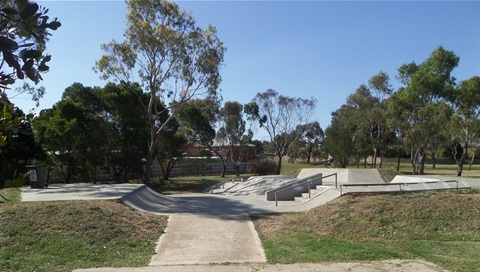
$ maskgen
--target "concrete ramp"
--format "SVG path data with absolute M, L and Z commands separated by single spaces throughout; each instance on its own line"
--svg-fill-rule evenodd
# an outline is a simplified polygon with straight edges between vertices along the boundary
M 435 181 L 439 181 L 443 179 L 439 178 L 417 176 L 398 175 L 390 182 L 393 183 L 411 183 L 420 182 Z
M 249 195 L 263 195 L 272 188 L 276 188 L 297 180 L 296 176 L 272 175 L 274 176 L 255 176 L 248 179 L 244 182 L 239 182 L 232 186 L 228 186 L 230 187 L 221 194 L 228 195 L 242 196 Z
M 322 173 L 324 178 L 325 177 L 336 173 L 336 176 L 338 184 L 353 183 L 380 183 L 384 182 L 382 178 L 377 169 L 354 169 L 332 168 L 312 168 L 310 169 L 302 169 L 302 170 L 297 177 L 298 179 L 310 176 L 315 174 Z M 335 186 L 335 176 L 331 176 L 323 179 L 323 185 L 331 186 Z

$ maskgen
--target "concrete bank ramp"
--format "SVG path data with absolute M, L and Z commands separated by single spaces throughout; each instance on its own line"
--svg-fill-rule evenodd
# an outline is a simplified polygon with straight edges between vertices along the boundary
M 301 179 L 315 174 L 322 173 L 324 178 L 325 177 L 336 173 L 336 176 L 338 184 L 351 183 L 382 183 L 384 182 L 382 178 L 377 169 L 351 169 L 327 168 L 329 169 L 321 168 L 313 168 L 309 169 L 302 169 L 297 178 Z M 333 186 L 335 182 L 335 176 L 331 176 L 323 179 L 323 185 Z
M 191 214 L 209 216 L 221 216 L 224 218 L 245 214 L 260 213 L 265 213 L 272 212 L 272 210 L 264 206 L 264 202 L 262 198 L 257 197 L 253 198 L 252 197 L 246 198 L 242 196 L 233 197 L 229 196 L 210 194 L 182 195 L 174 196 L 166 196 L 156 192 L 145 185 L 121 198 L 124 203 L 132 207 L 141 211 L 162 215 L 183 214 Z
M 278 175 L 272 175 L 268 176 L 254 176 L 250 178 L 243 182 L 237 182 L 226 187 L 229 188 L 221 193 L 227 195 L 241 196 L 250 195 L 263 195 L 270 189 L 282 186 L 286 184 L 297 180 L 296 176 Z

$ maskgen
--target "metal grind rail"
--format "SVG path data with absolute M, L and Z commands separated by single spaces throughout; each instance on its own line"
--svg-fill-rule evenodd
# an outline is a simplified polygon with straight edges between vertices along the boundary
M 311 185 L 315 180 L 307 178 L 307 181 L 300 180 L 298 183 L 289 184 L 287 188 L 281 189 L 277 191 L 275 191 L 275 206 L 278 206 L 278 202 L 277 193 L 285 191 L 295 189 L 293 188 L 301 186 L 303 185 L 307 185 L 308 199 L 312 198 L 311 197 Z M 333 174 L 328 175 L 320 178 L 323 184 L 323 179 L 328 177 L 335 176 L 335 187 L 336 189 L 338 185 L 337 177 L 337 173 L 333 173 Z
M 365 193 L 374 193 L 397 192 L 413 192 L 435 190 L 445 190 L 466 189 L 470 189 L 471 187 L 468 183 L 462 180 L 440 180 L 436 181 L 409 182 L 397 183 L 381 183 L 349 184 L 344 184 L 340 186 L 340 195 L 352 194 Z M 356 190 L 353 188 L 361 188 L 364 190 Z

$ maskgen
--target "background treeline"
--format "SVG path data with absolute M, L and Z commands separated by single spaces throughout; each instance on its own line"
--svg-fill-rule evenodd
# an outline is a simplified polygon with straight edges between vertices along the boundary
M 381 72 L 371 78 L 367 84 L 363 84 L 347 98 L 346 103 L 333 113 L 330 127 L 326 130 L 325 147 L 335 154 L 341 167 L 346 167 L 353 161 L 358 165 L 362 160 L 365 164 L 368 157 L 372 158 L 373 167 L 382 167 L 382 160 L 377 161 L 377 158 L 390 157 L 398 157 L 397 171 L 402 156 L 409 156 L 413 174 L 423 174 L 426 160 L 428 156 L 432 159 L 434 167 L 437 156 L 454 160 L 457 165 L 457 174 L 461 176 L 465 163 L 472 163 L 479 146 L 480 79 L 477 75 L 459 82 L 452 76 L 452 72 L 461 59 L 452 52 L 438 46 L 425 61 L 419 64 L 412 62 L 401 66 L 396 77 L 403 86 L 395 90 L 391 87 L 388 74 Z

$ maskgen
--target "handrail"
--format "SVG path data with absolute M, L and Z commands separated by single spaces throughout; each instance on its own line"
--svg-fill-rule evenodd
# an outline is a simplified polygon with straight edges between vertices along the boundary
M 328 177 L 335 176 L 335 188 L 338 188 L 338 176 L 336 172 L 335 173 L 322 177 L 322 181 L 323 183 L 323 179 Z
M 278 204 L 277 193 L 292 189 L 294 187 L 295 187 L 307 184 L 308 188 L 309 197 L 310 199 L 310 190 L 311 186 L 310 185 L 313 181 L 310 179 L 306 180 L 308 181 L 304 181 L 300 183 L 296 184 L 295 183 L 289 184 L 287 188 L 284 188 L 277 191 L 275 191 L 275 205 L 278 206 Z
M 419 191 L 434 190 L 442 190 L 455 189 L 472 188 L 469 184 L 462 180 L 438 180 L 436 181 L 427 181 L 411 182 L 389 183 L 370 183 L 344 184 L 340 186 L 340 195 L 351 193 L 362 193 L 360 192 L 349 192 L 348 187 L 364 187 L 366 193 L 373 192 L 367 187 L 372 186 L 382 186 L 386 190 L 383 192 L 396 192 L 391 190 L 388 187 L 398 186 L 398 191 L 412 191 L 412 188 L 409 187 L 409 185 L 422 185 L 425 189 Z M 443 185 L 443 188 L 433 188 L 428 185 L 430 184 L 439 184 Z M 448 183 L 455 183 L 454 187 L 449 186 Z M 459 182 L 460 184 L 462 187 L 459 186 Z
M 307 181 L 300 182 L 297 184 L 294 183 L 290 184 L 287 185 L 286 188 L 280 189 L 276 191 L 275 190 L 274 196 L 275 194 L 275 206 L 279 206 L 278 205 L 277 193 L 292 189 L 292 188 L 307 184 L 309 199 L 311 198 L 311 184 L 313 181 L 312 179 L 307 177 Z M 320 179 L 322 182 L 323 184 L 323 179 L 335 175 L 335 188 L 337 188 L 337 173 L 335 173 L 325 176 L 321 176 Z

